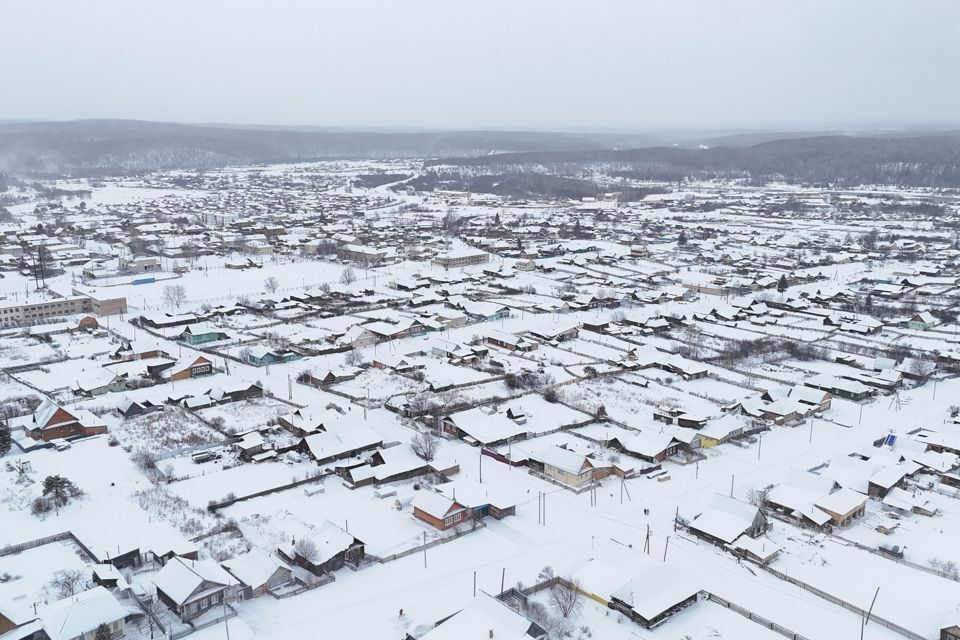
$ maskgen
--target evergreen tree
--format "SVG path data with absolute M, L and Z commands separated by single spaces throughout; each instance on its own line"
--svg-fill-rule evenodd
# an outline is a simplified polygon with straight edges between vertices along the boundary
M 782 293 L 786 291 L 788 287 L 787 279 L 785 274 L 782 274 L 779 280 L 777 288 L 778 292 Z
M 0 456 L 2 456 L 9 452 L 12 447 L 13 442 L 10 428 L 8 423 L 5 421 L 0 424 Z

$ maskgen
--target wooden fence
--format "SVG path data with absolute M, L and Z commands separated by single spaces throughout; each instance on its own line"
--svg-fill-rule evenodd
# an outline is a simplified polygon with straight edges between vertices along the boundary
M 398 552 L 399 553 L 379 557 L 378 562 L 382 564 L 388 562 L 417 553 L 433 547 L 441 545 L 484 528 L 486 524 L 482 522 L 476 522 L 474 526 L 468 529 L 459 530 L 452 535 L 444 537 Z
M 239 502 L 254 498 L 261 497 L 300 486 L 306 484 L 315 483 L 323 480 L 327 477 L 334 475 L 334 472 L 330 471 L 311 476 L 282 485 L 277 486 L 242 496 L 234 497 L 218 502 L 212 502 L 207 506 L 208 511 L 215 513 L 218 510 L 232 505 Z
M 76 540 L 71 532 L 67 531 L 48 536 L 16 544 L 6 546 L 0 549 L 0 557 L 17 553 L 56 542 L 67 540 Z

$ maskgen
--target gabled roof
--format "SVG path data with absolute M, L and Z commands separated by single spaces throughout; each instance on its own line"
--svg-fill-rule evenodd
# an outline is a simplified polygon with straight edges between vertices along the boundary
M 93 632 L 101 624 L 108 624 L 124 619 L 127 611 L 106 588 L 100 586 L 50 604 L 39 612 L 44 630 L 51 640 L 70 640 L 89 632 Z
M 690 525 L 691 528 L 730 544 L 752 526 L 759 510 L 756 506 L 741 502 L 732 498 L 717 494 L 713 498 L 708 508 L 696 517 Z
M 196 590 L 205 582 L 225 587 L 234 582 L 228 573 L 212 559 L 196 560 L 189 560 L 176 556 L 169 560 L 153 579 L 154 584 L 179 606 L 185 603 Z
M 420 637 L 420 640 L 467 640 L 492 637 L 496 640 L 527 640 L 544 637 L 545 633 L 539 626 L 491 596 L 485 594 L 473 600 L 468 607 L 454 614 Z
M 842 489 L 822 497 L 815 502 L 815 506 L 823 510 L 843 516 L 861 507 L 866 501 L 866 496 L 851 489 L 843 488 Z
M 34 426 L 46 426 L 53 417 L 57 411 L 63 408 L 49 398 L 44 398 L 33 414 L 32 418 Z M 65 412 L 71 415 L 72 421 L 77 418 L 64 409 Z
M 242 583 L 248 586 L 257 587 L 266 584 L 278 569 L 285 569 L 289 571 L 290 567 L 278 558 L 269 555 L 257 548 L 254 548 L 247 552 L 222 563 L 227 570 Z
M 584 467 L 592 466 L 589 461 L 584 455 L 556 446 L 549 446 L 531 455 L 532 458 L 541 462 L 545 465 L 551 466 L 572 474 L 578 475 L 583 471 Z
M 673 567 L 662 564 L 651 564 L 614 592 L 611 596 L 628 605 L 645 620 L 652 620 L 678 604 L 699 593 L 700 589 L 694 579 Z
M 413 507 L 437 519 L 442 519 L 449 514 L 465 509 L 464 505 L 445 496 L 438 493 L 424 491 L 418 494 L 412 503 Z

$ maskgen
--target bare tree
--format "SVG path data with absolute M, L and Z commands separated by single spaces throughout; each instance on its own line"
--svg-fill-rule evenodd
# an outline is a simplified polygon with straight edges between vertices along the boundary
M 187 294 L 185 286 L 181 284 L 171 284 L 165 286 L 162 291 L 162 300 L 165 305 L 179 308 L 186 300 L 186 296 Z
M 411 447 L 417 456 L 428 462 L 434 459 L 439 448 L 439 440 L 431 431 L 423 431 L 417 433 L 411 441 Z
M 920 358 L 914 358 L 911 363 L 910 368 L 912 373 L 922 380 L 927 380 L 936 370 L 936 363 L 926 359 Z
M 363 364 L 363 354 L 359 351 L 356 348 L 346 353 L 345 360 L 345 364 L 352 367 L 357 367 Z
M 83 590 L 86 584 L 86 574 L 83 570 L 76 568 L 57 570 L 49 584 L 49 586 L 55 591 L 59 598 L 67 598 Z
M 580 611 L 583 605 L 583 598 L 580 583 L 573 579 L 567 579 L 560 582 L 551 589 L 550 598 L 551 606 L 564 618 L 568 618 Z
M 319 551 L 315 543 L 310 538 L 301 538 L 294 543 L 293 548 L 297 555 L 312 563 L 319 559 Z
M 356 275 L 352 267 L 348 266 L 342 272 L 340 276 L 339 281 L 342 285 L 348 286 L 357 280 Z
M 542 583 L 551 580 L 555 577 L 555 573 L 553 568 L 549 565 L 545 565 L 538 574 L 537 579 L 537 584 Z
M 275 276 L 270 276 L 264 280 L 264 287 L 267 292 L 271 293 L 275 293 L 279 288 L 279 281 Z

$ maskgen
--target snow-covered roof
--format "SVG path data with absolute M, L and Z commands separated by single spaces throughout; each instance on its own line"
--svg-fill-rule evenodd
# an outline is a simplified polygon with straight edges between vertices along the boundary
M 467 607 L 440 623 L 436 627 L 420 637 L 421 640 L 486 640 L 491 637 L 495 640 L 527 640 L 541 636 L 542 630 L 528 619 L 491 596 L 484 594 L 477 598 Z
M 94 588 L 55 602 L 47 606 L 38 612 L 43 624 L 43 628 L 51 640 L 71 640 L 93 631 L 101 624 L 109 624 L 124 619 L 127 611 L 106 588 L 99 586 Z
M 459 503 L 445 496 L 434 492 L 424 491 L 417 494 L 412 502 L 412 506 L 421 511 L 437 519 L 443 519 L 446 515 L 452 511 L 457 511 L 463 507 Z
M 169 597 L 179 606 L 186 602 L 195 591 L 205 582 L 226 586 L 233 584 L 233 580 L 227 572 L 212 559 L 190 560 L 175 556 L 169 560 L 153 579 L 155 586 Z
M 854 511 L 862 506 L 866 500 L 866 496 L 851 489 L 845 488 L 840 489 L 820 498 L 815 502 L 815 506 L 826 511 L 842 516 Z
M 653 564 L 642 570 L 612 594 L 612 596 L 628 605 L 645 620 L 651 620 L 678 604 L 699 593 L 700 588 L 692 578 L 675 567 L 662 564 Z
M 708 508 L 694 519 L 690 527 L 729 544 L 741 535 L 752 526 L 758 511 L 756 506 L 741 502 L 732 498 L 718 494 L 713 496 L 712 500 Z
M 278 569 L 289 569 L 291 568 L 278 558 L 267 554 L 258 548 L 254 548 L 222 563 L 225 568 L 238 580 L 246 586 L 257 587 L 267 583 Z

